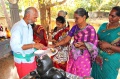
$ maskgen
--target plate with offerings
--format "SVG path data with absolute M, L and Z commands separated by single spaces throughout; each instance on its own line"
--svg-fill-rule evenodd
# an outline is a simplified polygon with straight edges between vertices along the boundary
M 48 48 L 45 50 L 37 50 L 33 53 L 36 55 L 41 55 L 46 54 L 50 57 L 56 54 L 58 51 L 56 48 Z
M 58 50 L 55 48 L 49 48 L 46 50 L 46 54 L 51 57 L 52 56 L 56 54 L 57 54 Z

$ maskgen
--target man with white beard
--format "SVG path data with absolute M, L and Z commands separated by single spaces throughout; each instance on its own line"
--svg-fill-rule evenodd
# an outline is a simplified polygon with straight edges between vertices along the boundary
M 18 74 L 20 79 L 31 72 L 32 71 L 36 68 L 36 64 L 34 52 L 35 51 L 34 48 L 37 49 L 41 49 L 45 47 L 43 44 L 38 43 L 34 43 L 33 40 L 33 32 L 32 28 L 30 24 L 31 24 L 37 21 L 38 15 L 38 10 L 37 12 L 36 8 L 32 7 L 30 7 L 26 9 L 25 12 L 23 19 L 22 19 L 13 25 L 12 29 L 11 30 L 11 34 L 10 45 L 13 52 L 14 57 L 15 65 L 17 69 Z

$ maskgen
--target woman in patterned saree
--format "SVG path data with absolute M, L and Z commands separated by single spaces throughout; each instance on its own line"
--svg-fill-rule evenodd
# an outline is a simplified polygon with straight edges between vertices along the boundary
M 95 61 L 92 67 L 92 74 L 91 74 L 94 79 L 117 79 L 118 72 L 120 68 L 120 22 L 119 24 L 120 16 L 120 7 L 118 6 L 115 7 L 114 6 L 110 12 L 109 17 L 109 22 L 107 23 L 103 23 L 100 27 L 98 31 L 99 39 L 100 40 L 99 43 L 99 54 L 96 58 L 96 63 Z
M 70 41 L 74 35 L 74 40 L 71 46 L 70 52 L 69 55 L 69 59 L 67 65 L 66 71 L 73 74 L 81 77 L 90 76 L 91 66 L 91 62 L 92 64 L 91 60 L 95 60 L 95 59 L 97 55 L 97 46 L 96 48 L 97 42 L 97 35 L 95 30 L 94 27 L 87 23 L 86 24 L 86 20 L 89 16 L 88 17 L 88 12 L 86 12 L 86 10 L 82 8 L 79 8 L 74 12 L 74 16 L 76 25 L 75 24 L 69 32 L 66 38 L 62 40 L 54 45 L 51 45 L 51 47 L 56 47 L 64 44 Z
M 34 42 L 43 44 L 43 45 L 47 46 L 48 44 L 47 36 L 46 32 L 43 27 L 44 26 L 33 24 L 31 24 L 33 29 L 33 36 Z
M 69 29 L 69 27 L 66 27 L 66 22 L 64 17 L 60 16 L 59 15 L 56 19 L 56 25 L 57 25 L 55 29 L 53 30 L 52 39 L 54 45 L 55 43 L 60 41 L 66 37 L 68 33 Z M 66 65 L 68 58 L 68 54 L 69 50 L 68 52 L 69 48 L 69 43 L 62 45 L 58 47 L 57 46 L 58 52 L 55 56 L 51 57 L 53 60 L 54 65 L 56 68 L 60 68 L 64 70 L 66 70 Z

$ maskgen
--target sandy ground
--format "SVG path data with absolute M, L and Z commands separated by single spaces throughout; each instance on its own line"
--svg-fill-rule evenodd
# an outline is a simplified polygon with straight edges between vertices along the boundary
M 16 72 L 16 67 L 14 65 L 13 57 L 10 53 L 10 55 L 1 59 L 0 60 L 0 79 L 18 79 L 17 70 Z

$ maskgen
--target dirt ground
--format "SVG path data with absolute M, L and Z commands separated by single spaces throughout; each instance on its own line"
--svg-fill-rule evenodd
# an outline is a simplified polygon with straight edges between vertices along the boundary
M 16 67 L 14 66 L 14 62 L 12 54 L 10 54 L 5 57 L 1 59 L 0 60 L 0 79 L 18 79 L 17 70 L 16 72 Z

